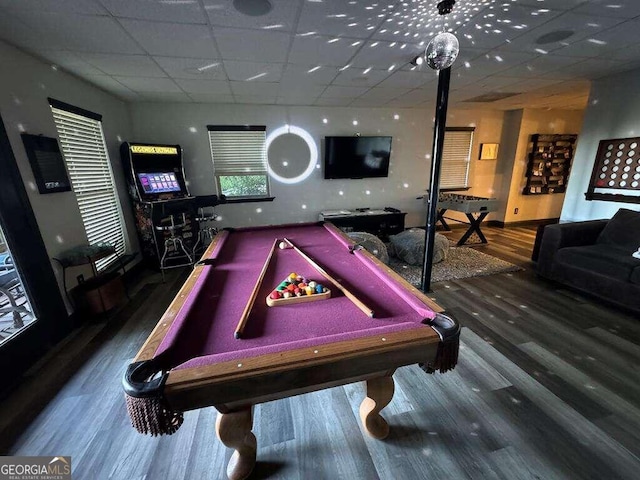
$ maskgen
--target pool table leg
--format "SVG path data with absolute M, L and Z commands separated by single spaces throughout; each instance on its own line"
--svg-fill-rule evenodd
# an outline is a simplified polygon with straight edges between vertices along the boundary
M 394 393 L 394 382 L 392 377 L 393 371 L 382 376 L 367 380 L 366 383 L 367 395 L 360 407 L 360 415 L 361 421 L 366 431 L 373 437 L 377 439 L 383 439 L 389 434 L 389 425 L 379 412 L 389 404 L 393 397 Z
M 227 475 L 230 480 L 242 480 L 247 478 L 251 474 L 256 462 L 257 443 L 256 438 L 252 432 L 252 426 L 253 406 L 243 409 L 228 413 L 218 413 L 216 424 L 216 433 L 221 442 L 227 447 L 235 450 L 227 466 Z

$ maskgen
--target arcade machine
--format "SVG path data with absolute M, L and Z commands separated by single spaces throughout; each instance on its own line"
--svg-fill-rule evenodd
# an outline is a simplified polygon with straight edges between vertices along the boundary
M 129 192 L 132 197 L 137 229 L 139 235 L 143 257 L 160 268 L 163 274 L 165 269 L 189 265 L 194 262 L 193 249 L 198 236 L 198 227 L 195 198 L 190 196 L 185 181 L 182 159 L 182 148 L 178 145 L 168 145 L 146 144 L 124 142 L 120 148 L 122 161 L 129 185 Z

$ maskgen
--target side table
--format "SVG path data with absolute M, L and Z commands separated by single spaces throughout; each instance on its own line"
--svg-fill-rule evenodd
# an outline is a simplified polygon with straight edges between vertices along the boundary
M 125 288 L 120 270 L 124 273 L 124 264 L 122 257 L 118 255 L 114 247 L 108 244 L 95 244 L 78 246 L 61 253 L 58 257 L 53 259 L 62 266 L 63 284 L 65 293 L 70 304 L 75 308 L 79 306 L 87 307 L 91 313 L 102 313 L 116 306 L 125 296 L 129 298 Z M 83 266 L 90 265 L 93 277 L 79 283 L 76 287 L 68 290 L 66 277 L 68 268 Z M 112 255 L 116 255 L 117 269 L 106 273 L 97 272 L 96 262 Z

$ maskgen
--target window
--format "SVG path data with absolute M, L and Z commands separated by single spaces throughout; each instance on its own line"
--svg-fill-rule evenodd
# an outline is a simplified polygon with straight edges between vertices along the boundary
M 446 128 L 443 152 L 440 181 L 440 189 L 459 189 L 468 188 L 468 177 L 474 129 L 465 127 L 454 127 L 450 128 Z
M 211 152 L 218 192 L 230 198 L 257 198 L 269 196 L 269 184 L 267 172 L 265 144 L 266 138 L 266 126 L 216 126 L 208 125 Z
M 76 197 L 89 244 L 108 243 L 114 247 L 119 256 L 125 252 L 125 242 L 122 218 L 113 176 L 102 129 L 101 116 L 55 100 L 49 99 L 62 150 L 72 187 Z M 114 254 L 96 262 L 97 271 L 103 270 L 117 258 Z

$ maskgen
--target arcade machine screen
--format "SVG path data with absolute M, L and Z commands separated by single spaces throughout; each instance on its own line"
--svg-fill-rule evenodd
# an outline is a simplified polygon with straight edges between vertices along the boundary
M 155 194 L 171 192 L 181 192 L 181 187 L 174 172 L 154 172 L 152 173 L 138 173 L 139 180 L 145 194 Z

